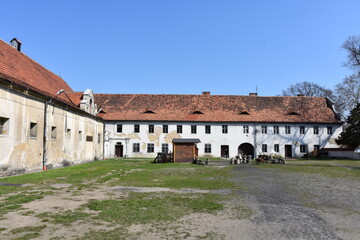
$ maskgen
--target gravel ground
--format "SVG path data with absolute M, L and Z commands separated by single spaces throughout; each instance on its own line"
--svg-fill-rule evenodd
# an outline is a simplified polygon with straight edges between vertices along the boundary
M 240 182 L 244 188 L 238 191 L 239 195 L 244 196 L 248 205 L 258 213 L 251 218 L 251 222 L 257 227 L 248 235 L 248 239 L 360 239 L 360 232 L 357 225 L 360 221 L 360 213 L 355 211 L 360 208 L 360 200 L 359 181 L 347 179 L 339 179 L 329 178 L 322 175 L 298 173 L 288 173 L 274 169 L 266 168 L 259 168 L 249 165 L 240 165 L 234 169 L 236 175 L 235 180 Z

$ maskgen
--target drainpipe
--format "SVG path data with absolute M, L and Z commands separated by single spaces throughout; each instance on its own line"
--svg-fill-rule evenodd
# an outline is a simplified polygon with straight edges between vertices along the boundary
M 46 167 L 47 145 L 47 127 L 48 123 L 47 118 L 47 111 L 48 105 L 52 102 L 51 99 L 47 101 L 45 101 L 44 114 L 44 119 L 43 136 L 43 159 L 42 163 L 43 171 L 46 171 Z
M 256 124 L 254 121 L 254 159 L 257 158 L 257 137 L 256 134 L 257 136 L 257 131 Z
M 102 150 L 103 160 L 105 160 L 105 124 L 103 121 L 103 134 L 102 132 L 103 138 L 103 149 Z

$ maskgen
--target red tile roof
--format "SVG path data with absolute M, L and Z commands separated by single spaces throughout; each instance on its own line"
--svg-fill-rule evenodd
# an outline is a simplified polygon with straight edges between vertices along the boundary
M 330 104 L 326 98 L 308 97 L 270 97 L 250 96 L 228 95 L 168 95 L 134 94 L 95 94 L 95 100 L 100 108 L 106 113 L 99 115 L 106 120 L 141 121 L 182 121 L 205 122 L 264 122 L 325 123 L 341 123 L 332 109 Z M 151 111 L 155 113 L 145 113 Z M 240 114 L 246 112 L 250 114 Z M 198 111 L 203 114 L 196 113 Z
M 57 92 L 62 89 L 69 93 L 74 92 L 65 81 L 60 77 L 51 72 L 33 60 L 28 57 L 23 53 L 18 51 L 14 48 L 8 44 L 0 40 L 0 77 L 6 79 L 24 87 L 38 92 L 44 95 L 52 97 L 56 97 Z M 61 94 L 57 97 L 60 99 L 71 105 L 73 105 L 66 96 L 65 94 Z

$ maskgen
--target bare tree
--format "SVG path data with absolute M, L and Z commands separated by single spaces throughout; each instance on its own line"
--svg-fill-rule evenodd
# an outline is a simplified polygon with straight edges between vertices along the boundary
M 360 36 L 351 36 L 343 43 L 342 48 L 346 50 L 347 54 L 347 61 L 343 64 L 351 69 L 360 70 Z
M 305 81 L 303 82 L 302 82 L 291 85 L 286 89 L 282 91 L 282 95 L 285 96 L 295 96 L 302 95 L 310 97 L 327 97 L 331 99 L 334 99 L 334 95 L 332 90 L 321 86 L 315 83 Z
M 340 83 L 335 86 L 335 90 L 337 97 L 336 101 L 337 105 L 339 105 L 341 109 L 348 112 L 354 108 L 356 107 L 360 100 L 360 73 L 356 74 L 353 74 L 347 77 Z

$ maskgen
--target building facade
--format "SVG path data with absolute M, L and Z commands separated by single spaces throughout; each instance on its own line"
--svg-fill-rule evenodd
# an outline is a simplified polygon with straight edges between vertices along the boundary
M 199 139 L 201 143 L 197 144 L 199 157 L 233 157 L 240 153 L 255 157 L 260 154 L 274 154 L 286 157 L 300 157 L 310 153 L 315 149 L 326 147 L 337 147 L 335 140 L 341 132 L 341 122 L 333 109 L 332 103 L 327 98 L 291 97 L 228 96 L 212 96 L 207 92 L 200 95 L 144 95 L 96 94 L 95 97 L 104 110 L 102 116 L 105 120 L 105 157 L 155 157 L 158 152 L 164 152 L 173 151 L 173 139 Z

